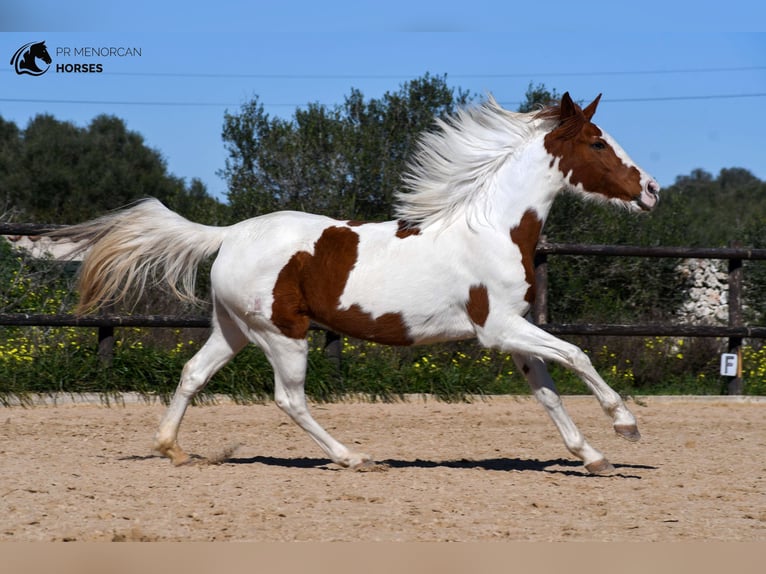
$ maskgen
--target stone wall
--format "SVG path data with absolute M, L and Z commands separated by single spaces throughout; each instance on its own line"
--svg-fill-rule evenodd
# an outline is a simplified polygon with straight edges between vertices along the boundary
M 728 275 L 724 268 L 725 262 L 712 259 L 688 259 L 681 262 L 678 268 L 679 273 L 687 285 L 687 298 L 678 312 L 680 322 L 703 325 L 722 325 L 728 323 Z
M 29 253 L 29 255 L 35 258 L 51 258 L 55 260 L 68 261 L 81 261 L 84 255 L 82 252 L 76 252 L 77 244 L 66 240 L 55 241 L 46 236 L 8 235 L 0 235 L 0 240 L 7 240 L 15 249 L 22 249 Z

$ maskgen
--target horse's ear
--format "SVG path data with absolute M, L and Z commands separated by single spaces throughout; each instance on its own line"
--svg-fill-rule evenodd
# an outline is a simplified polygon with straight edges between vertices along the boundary
M 559 117 L 560 123 L 563 123 L 570 118 L 577 115 L 578 111 L 578 106 L 574 103 L 569 94 L 569 92 L 565 92 L 561 98 L 560 107 L 560 115 Z
M 588 121 L 590 121 L 595 113 L 596 109 L 601 98 L 603 94 L 599 94 L 583 111 L 584 114 Z

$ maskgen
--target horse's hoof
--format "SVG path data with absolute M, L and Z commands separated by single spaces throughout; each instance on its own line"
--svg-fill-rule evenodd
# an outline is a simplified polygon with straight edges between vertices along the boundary
M 207 460 L 200 457 L 194 457 L 184 454 L 180 457 L 176 457 L 171 459 L 171 463 L 176 467 L 197 465 L 198 464 L 207 464 Z
M 378 463 L 372 460 L 368 460 L 355 467 L 352 469 L 358 472 L 384 472 L 390 469 L 390 466 L 384 463 Z
M 636 425 L 634 424 L 615 424 L 614 429 L 617 434 L 623 438 L 632 442 L 640 440 L 641 436 Z
M 370 464 L 374 464 L 371 456 L 367 454 L 361 453 L 353 453 L 344 460 L 338 463 L 342 466 L 353 470 L 357 470 L 366 465 Z
M 176 444 L 175 444 L 170 447 L 155 447 L 155 450 L 159 452 L 163 456 L 169 458 L 171 462 L 174 466 L 181 466 L 189 464 L 192 460 L 192 458 Z
M 606 475 L 611 473 L 615 471 L 614 467 L 607 459 L 603 458 L 585 465 L 586 470 L 591 474 L 598 475 Z

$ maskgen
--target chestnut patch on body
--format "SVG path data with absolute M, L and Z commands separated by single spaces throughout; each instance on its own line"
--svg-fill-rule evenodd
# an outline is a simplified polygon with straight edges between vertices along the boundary
M 407 222 L 403 220 L 398 220 L 397 224 L 398 228 L 396 233 L 396 237 L 403 239 L 404 238 L 420 234 L 420 229 L 416 226 L 412 226 Z
M 354 231 L 346 227 L 328 227 L 314 244 L 314 254 L 302 250 L 294 254 L 279 274 L 273 289 L 272 323 L 285 335 L 292 338 L 303 338 L 307 335 L 311 318 L 327 327 L 351 336 L 390 345 L 408 345 L 413 343 L 403 319 L 399 313 L 388 313 L 374 318 L 357 304 L 345 309 L 340 309 L 340 298 L 344 290 L 350 274 L 357 261 L 359 237 Z
M 489 299 L 487 289 L 485 285 L 479 285 L 470 287 L 468 298 L 466 302 L 466 310 L 472 322 L 477 325 L 482 327 L 485 325 L 489 312 Z
M 522 217 L 518 225 L 510 230 L 510 235 L 511 239 L 518 247 L 521 253 L 522 260 L 525 276 L 525 280 L 529 286 L 525 294 L 524 298 L 527 303 L 532 304 L 535 298 L 535 288 L 534 257 L 537 244 L 543 224 L 536 214 L 533 210 L 527 210 Z
M 403 220 L 397 220 L 397 230 L 395 236 L 401 239 L 420 234 L 420 229 L 416 226 L 414 226 Z M 356 227 L 375 222 L 373 222 L 358 220 L 349 220 L 345 223 L 350 227 Z

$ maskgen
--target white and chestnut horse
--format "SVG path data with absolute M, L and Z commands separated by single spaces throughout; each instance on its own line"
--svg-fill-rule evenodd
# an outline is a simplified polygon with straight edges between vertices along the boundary
M 390 345 L 409 345 L 476 338 L 481 345 L 509 353 L 561 434 L 566 447 L 583 461 L 589 473 L 605 473 L 614 469 L 604 456 L 588 443 L 565 410 L 543 361 L 554 361 L 571 369 L 581 377 L 612 421 L 615 432 L 631 441 L 640 438 L 635 419 L 619 396 L 600 377 L 583 351 L 524 320 L 534 297 L 533 257 L 541 229 L 556 195 L 564 189 L 639 211 L 650 211 L 658 202 L 659 184 L 636 165 L 609 135 L 591 122 L 600 96 L 583 110 L 565 93 L 560 104 L 527 114 L 507 112 L 491 98 L 480 106 L 463 110 L 423 135 L 405 176 L 407 191 L 397 195 L 397 221 L 377 222 L 341 221 L 300 212 L 275 212 L 221 228 L 192 223 L 150 199 L 128 209 L 55 232 L 80 242 L 89 250 L 80 273 L 80 312 L 87 312 L 143 291 L 151 277 L 166 283 L 180 298 L 193 299 L 196 267 L 205 258 L 218 252 L 211 271 L 213 312 L 211 336 L 184 367 L 181 380 L 155 436 L 154 448 L 178 465 L 190 459 L 176 441 L 180 424 L 192 397 L 249 342 L 261 347 L 274 369 L 276 404 L 310 435 L 333 462 L 348 468 L 369 464 L 371 456 L 350 449 L 331 436 L 309 413 L 304 393 L 308 346 L 306 337 L 311 321 L 349 336 Z

